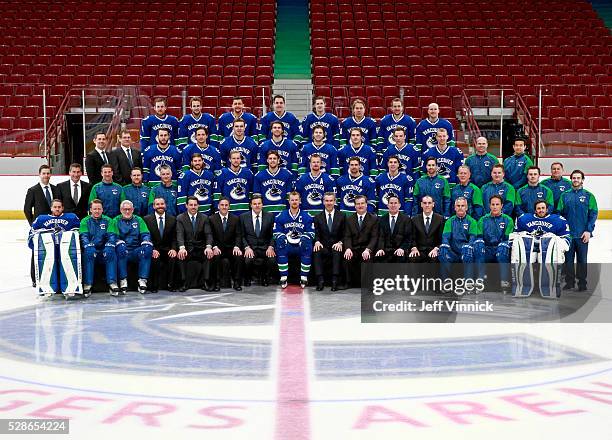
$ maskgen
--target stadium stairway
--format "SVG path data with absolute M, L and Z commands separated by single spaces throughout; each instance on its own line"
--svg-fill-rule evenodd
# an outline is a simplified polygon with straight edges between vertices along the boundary
M 606 26 L 610 29 L 612 29 L 612 3 L 608 0 L 590 0 L 593 8 L 603 20 Z
M 299 118 L 305 115 L 310 109 L 311 92 L 312 88 L 311 71 L 309 7 L 307 0 L 277 0 L 277 20 L 275 48 L 274 78 L 273 89 L 274 93 L 284 95 L 287 100 L 287 110 L 293 112 Z

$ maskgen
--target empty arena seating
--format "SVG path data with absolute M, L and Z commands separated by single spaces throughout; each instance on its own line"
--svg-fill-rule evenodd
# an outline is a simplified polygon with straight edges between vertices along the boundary
M 333 103 L 346 113 L 347 96 L 365 96 L 375 117 L 384 111 L 401 86 L 405 91 L 405 106 L 413 117 L 424 117 L 427 103 L 437 99 L 443 109 L 465 89 L 513 89 L 523 95 L 533 115 L 537 117 L 537 95 L 540 83 L 545 86 L 546 101 L 542 125 L 545 130 L 612 130 L 612 38 L 609 31 L 588 2 L 581 0 L 521 0 L 513 2 L 498 0 L 410 0 L 372 2 L 364 0 L 311 0 L 311 40 L 315 93 L 333 97 Z

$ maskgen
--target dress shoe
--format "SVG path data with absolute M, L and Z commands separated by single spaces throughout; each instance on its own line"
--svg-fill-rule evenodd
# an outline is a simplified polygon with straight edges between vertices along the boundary
M 320 291 L 324 290 L 324 282 L 321 280 L 320 280 L 317 282 L 316 291 Z
M 233 289 L 237 291 L 242 291 L 242 288 L 240 282 L 236 281 L 234 281 L 233 284 Z
M 220 291 L 220 285 L 217 283 L 216 283 L 213 288 L 212 291 Z
M 265 287 L 269 286 L 269 279 L 266 277 L 264 277 L 261 284 Z
M 575 287 L 575 283 L 566 283 L 563 288 L 563 290 L 573 290 Z
M 177 290 L 178 289 L 174 286 L 168 286 L 168 291 L 171 292 L 176 292 Z
M 587 289 L 586 285 L 579 285 L 577 291 L 580 292 L 586 291 Z
M 188 290 L 186 285 L 181 285 L 179 288 L 179 292 L 184 292 Z
M 338 285 L 337 281 L 333 281 L 332 280 L 331 291 L 338 291 Z
M 156 288 L 151 288 L 150 291 L 152 293 L 158 293 L 158 289 Z

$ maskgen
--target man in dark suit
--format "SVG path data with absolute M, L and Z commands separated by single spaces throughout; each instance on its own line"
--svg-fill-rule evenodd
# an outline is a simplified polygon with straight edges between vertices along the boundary
M 101 181 L 101 169 L 104 164 L 110 164 L 110 152 L 106 151 L 107 140 L 105 133 L 99 132 L 94 135 L 93 140 L 95 144 L 95 148 L 85 156 L 85 167 L 88 178 L 90 184 L 93 185 Z
M 166 214 L 166 205 L 165 200 L 161 197 L 156 197 L 153 202 L 154 213 L 144 217 L 144 220 L 151 234 L 151 239 L 153 244 L 151 274 L 149 279 L 151 292 L 156 293 L 158 289 L 167 286 L 169 291 L 175 291 L 174 283 L 175 275 L 175 265 L 178 247 L 177 243 L 176 224 L 176 218 L 170 215 Z M 165 277 L 165 284 L 160 283 Z
M 75 213 L 79 219 L 82 219 L 88 215 L 88 200 L 92 186 L 90 183 L 86 182 L 81 179 L 82 173 L 82 166 L 76 162 L 70 165 L 69 171 L 70 179 L 57 185 L 60 197 L 64 204 L 64 213 Z
M 36 218 L 42 214 L 51 214 L 51 208 L 52 200 L 60 197 L 59 192 L 56 186 L 50 184 L 51 170 L 48 165 L 41 165 L 39 168 L 39 183 L 29 188 L 27 192 L 24 204 L 24 214 L 30 226 Z M 33 287 L 35 287 L 35 279 L 33 253 L 32 255 L 30 273 Z
M 241 291 L 242 253 L 241 249 L 242 241 L 242 230 L 240 224 L 240 219 L 236 216 L 229 213 L 230 204 L 228 198 L 220 197 L 218 204 L 218 212 L 214 214 L 210 217 L 210 222 L 214 245 L 213 250 L 214 256 L 212 260 L 211 275 L 213 279 L 213 291 L 220 291 L 220 283 L 223 276 L 223 260 L 229 260 L 230 273 L 233 281 L 233 288 L 237 291 Z
M 111 152 L 109 159 L 114 170 L 114 175 L 113 177 L 116 182 L 123 186 L 131 183 L 131 172 L 135 167 L 142 168 L 142 155 L 140 151 L 132 147 L 131 133 L 125 129 L 118 134 L 120 145 Z
M 397 196 L 393 195 L 388 198 L 388 213 L 379 218 L 379 236 L 378 249 L 375 255 L 377 262 L 400 263 L 404 263 L 407 261 L 412 239 L 412 221 L 410 217 L 400 211 L 400 201 Z
M 261 194 L 254 194 L 250 201 L 251 210 L 240 215 L 240 221 L 242 237 L 242 245 L 244 249 L 244 259 L 245 269 L 244 286 L 250 286 L 254 266 L 261 266 L 260 277 L 262 286 L 268 286 L 270 274 L 276 267 L 276 265 L 273 236 L 274 214 L 267 212 L 263 212 L 263 200 Z
M 186 203 L 187 211 L 179 215 L 176 220 L 177 224 L 176 228 L 177 234 L 177 245 L 179 249 L 177 253 L 182 282 L 181 286 L 179 289 L 182 293 L 192 286 L 205 287 L 205 280 L 208 278 L 209 266 L 208 262 L 212 259 L 213 255 L 212 246 L 213 240 L 210 227 L 209 217 L 202 213 L 198 212 L 199 203 L 197 197 L 189 196 Z
M 362 262 L 371 263 L 378 245 L 379 227 L 379 221 L 377 215 L 367 212 L 367 196 L 360 195 L 355 198 L 355 206 L 356 212 L 346 219 L 346 223 L 344 237 L 344 262 L 346 278 L 349 285 L 355 285 L 360 286 L 361 282 L 361 268 L 360 266 Z
M 434 199 L 430 196 L 424 196 L 421 200 L 421 207 L 423 212 L 412 217 L 413 232 L 412 237 L 411 250 L 409 256 L 410 262 L 438 262 L 439 247 L 442 242 L 442 235 L 444 224 L 444 220 L 443 216 L 434 212 Z
M 337 291 L 339 287 L 339 283 L 342 261 L 343 239 L 346 219 L 346 215 L 335 209 L 336 197 L 334 192 L 325 192 L 323 200 L 324 206 L 324 210 L 314 217 L 315 239 L 315 243 L 313 247 L 313 258 L 315 274 L 317 278 L 317 285 L 316 290 L 320 291 L 324 289 L 324 277 L 325 267 L 330 267 L 331 261 L 331 291 Z

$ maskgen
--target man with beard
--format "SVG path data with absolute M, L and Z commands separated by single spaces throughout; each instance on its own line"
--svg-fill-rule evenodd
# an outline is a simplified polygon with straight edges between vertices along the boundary
M 214 192 L 215 178 L 213 173 L 207 169 L 203 169 L 204 165 L 203 156 L 199 153 L 194 153 L 191 158 L 191 168 L 182 174 L 179 179 L 178 190 L 178 196 L 177 200 L 178 210 L 181 213 L 186 211 L 186 205 L 187 197 L 194 196 L 199 200 L 199 211 L 208 214 L 211 212 L 214 196 Z

